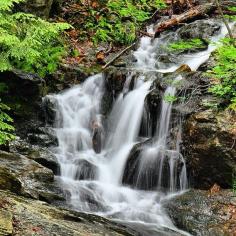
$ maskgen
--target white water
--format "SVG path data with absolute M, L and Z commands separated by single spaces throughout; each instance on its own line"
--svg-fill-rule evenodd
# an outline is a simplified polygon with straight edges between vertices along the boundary
M 137 173 L 136 188 L 141 183 L 157 182 L 156 189 L 145 191 L 122 185 L 123 172 L 131 149 L 139 140 L 139 132 L 143 114 L 145 98 L 149 91 L 152 82 L 151 78 L 147 81 L 145 76 L 139 76 L 132 91 L 128 90 L 129 84 L 132 74 L 128 78 L 122 92 L 113 104 L 113 108 L 107 121 L 108 130 L 102 132 L 104 143 L 101 154 L 95 153 L 92 147 L 92 125 L 93 121 L 103 124 L 105 122 L 100 114 L 100 106 L 104 88 L 103 75 L 99 74 L 89 78 L 82 84 L 57 95 L 50 95 L 57 103 L 56 133 L 59 143 L 55 151 L 61 166 L 61 174 L 60 179 L 62 187 L 68 196 L 68 201 L 74 209 L 94 213 L 111 218 L 136 228 L 144 235 L 190 235 L 176 228 L 161 207 L 161 200 L 166 199 L 179 190 L 185 190 L 187 186 L 187 175 L 184 160 L 179 149 L 179 144 L 181 140 L 181 131 L 179 127 L 174 150 L 169 145 L 168 140 L 170 129 L 172 103 L 163 100 L 159 119 L 153 143 L 145 146 L 139 157 L 140 161 Z M 146 71 L 155 69 L 155 60 L 156 54 L 155 49 L 159 41 L 157 38 L 153 43 L 149 37 L 142 37 L 139 48 L 134 54 L 137 60 L 134 68 Z M 200 53 L 192 54 L 190 60 L 183 58 L 183 63 L 188 64 L 192 69 L 197 69 L 201 63 L 205 62 L 213 49 L 211 48 L 204 52 L 204 57 L 200 57 Z M 156 167 L 157 179 L 152 180 L 152 176 L 146 175 L 154 164 Z M 175 86 L 169 86 L 164 95 L 175 95 Z M 173 71 L 179 66 L 177 64 L 169 68 L 159 68 L 158 71 Z M 166 189 L 167 195 L 161 191 L 164 186 Z M 167 164 L 168 171 L 163 170 Z M 180 75 L 176 80 L 182 80 Z

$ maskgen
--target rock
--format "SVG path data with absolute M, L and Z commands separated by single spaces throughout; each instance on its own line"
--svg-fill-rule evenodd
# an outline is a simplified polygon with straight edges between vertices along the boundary
M 28 13 L 34 14 L 40 17 L 47 18 L 49 17 L 49 14 L 51 10 L 51 5 L 52 7 L 53 0 L 28 0 L 24 3 L 22 3 L 18 6 L 20 9 L 21 10 Z
M 204 189 L 208 188 L 215 183 L 224 188 L 231 188 L 232 184 L 232 177 L 236 172 L 236 147 L 235 143 L 236 135 L 236 118 L 235 114 L 226 111 L 218 112 L 212 109 L 207 109 L 202 111 L 197 112 L 189 117 L 184 124 L 183 138 L 183 142 L 185 149 L 185 157 L 187 164 L 188 170 L 192 178 L 192 183 L 194 187 Z
M 163 91 L 161 91 L 158 89 L 152 89 L 147 95 L 144 102 L 145 102 L 145 110 L 148 114 L 147 117 L 149 118 L 148 121 L 151 131 L 152 134 L 154 135 L 156 131 L 158 117 L 159 113 L 156 111 L 160 111 L 161 109 L 162 99 Z
M 116 223 L 101 217 L 85 213 L 81 213 L 51 206 L 43 202 L 25 198 L 17 196 L 5 191 L 0 191 L 0 206 L 5 203 L 5 208 L 8 213 L 9 214 L 13 215 L 14 221 L 14 235 L 30 236 L 35 235 L 52 236 L 50 235 L 65 236 L 65 235 L 72 236 L 97 236 L 101 235 L 114 236 L 138 236 L 139 234 L 129 228 Z M 3 227 L 7 227 L 5 223 Z M 1 216 L 1 210 L 0 215 Z M 1 223 L 1 217 L 0 218 Z
M 80 180 L 94 180 L 97 175 L 97 167 L 88 161 L 86 160 L 78 160 L 78 162 L 76 163 L 78 166 L 77 172 L 75 178 L 75 179 Z
M 11 142 L 10 143 L 10 152 L 12 152 L 18 154 L 24 155 L 28 158 L 33 160 L 37 162 L 43 166 L 51 170 L 52 170 L 55 175 L 59 175 L 60 173 L 60 165 L 58 161 L 56 156 L 47 148 L 42 147 L 40 146 L 32 145 L 25 141 L 21 139 L 17 138 L 17 139 Z
M 185 230 L 193 235 L 206 236 L 216 236 L 231 235 L 233 236 L 236 231 L 236 227 L 235 223 L 236 217 L 236 198 L 234 193 L 228 190 L 220 191 L 211 194 L 210 191 L 195 190 L 191 190 L 181 195 L 180 195 L 169 201 L 164 203 L 165 208 L 178 228 Z
M 35 126 L 37 127 L 32 127 L 30 131 L 27 135 L 27 139 L 30 144 L 34 145 L 38 145 L 46 147 L 55 146 L 58 144 L 58 141 L 56 137 L 52 128 L 50 127 L 39 127 Z M 33 129 L 34 128 L 36 129 Z
M 183 40 L 190 39 L 198 38 L 201 39 L 208 39 L 215 34 L 219 32 L 220 28 L 221 28 L 220 23 L 216 23 L 215 20 L 198 20 L 188 24 L 187 24 L 182 27 L 178 30 L 177 31 L 178 36 Z
M 92 140 L 93 150 L 97 153 L 101 153 L 102 145 L 103 145 L 102 142 L 102 128 L 101 124 L 97 123 L 99 122 L 94 121 L 92 125 L 93 134 L 92 135 Z
M 106 69 L 104 73 L 105 81 L 105 89 L 103 97 L 101 103 L 101 113 L 105 116 L 107 116 L 110 112 L 111 111 L 113 102 L 118 95 L 123 89 L 126 79 L 126 70 L 124 69 L 118 69 L 114 67 L 110 67 Z
M 123 185 L 128 185 L 134 188 L 144 190 L 152 190 L 157 189 L 164 191 L 168 191 L 170 188 L 170 169 L 169 158 L 168 153 L 163 153 L 161 149 L 159 152 L 155 149 L 155 146 L 151 146 L 152 140 L 148 140 L 144 142 L 136 144 L 132 149 L 127 160 L 124 171 L 122 181 Z M 181 160 L 177 159 L 173 164 L 176 176 L 179 176 L 182 168 L 182 164 Z M 165 155 L 165 157 L 161 163 L 161 155 Z M 161 180 L 160 175 L 159 171 L 161 171 Z M 175 158 L 172 155 L 171 158 Z
M 12 213 L 0 208 L 0 235 L 3 236 L 8 236 L 13 234 L 12 216 Z
M 117 94 L 122 91 L 125 82 L 126 80 L 127 72 L 124 68 L 123 70 L 115 68 L 116 67 L 109 67 L 109 68 L 105 70 L 104 74 L 105 78 L 106 87 L 108 87 L 109 91 L 114 91 L 114 92 L 115 98 Z
M 0 189 L 9 190 L 15 193 L 32 198 L 39 199 L 42 195 L 44 199 L 46 195 L 42 193 L 46 192 L 48 195 L 52 194 L 52 197 L 56 192 L 61 193 L 54 180 L 53 172 L 34 161 L 29 159 L 22 155 L 0 151 Z M 58 196 L 57 199 L 63 199 L 63 196 Z
M 41 107 L 41 98 L 45 93 L 45 81 L 34 74 L 28 73 L 23 73 L 19 71 L 15 71 L 11 72 L 0 72 L 0 82 L 6 84 L 7 88 L 7 92 L 1 95 L 2 101 L 8 105 L 11 109 L 11 115 L 14 120 L 14 125 L 16 129 L 16 134 L 23 138 L 27 138 L 27 134 L 30 133 L 30 130 L 37 126 L 38 127 L 43 126 L 42 115 L 43 113 Z
M 28 153 L 27 157 L 35 161 L 45 167 L 53 171 L 54 175 L 60 175 L 60 165 L 57 158 L 52 152 L 47 149 L 43 148 L 38 148 L 37 150 L 35 147 L 35 149 Z
M 55 98 L 53 97 L 55 96 L 48 95 L 43 98 L 43 104 L 42 104 L 44 112 L 45 120 L 46 124 L 51 125 L 55 124 L 56 120 L 57 108 L 57 102 Z

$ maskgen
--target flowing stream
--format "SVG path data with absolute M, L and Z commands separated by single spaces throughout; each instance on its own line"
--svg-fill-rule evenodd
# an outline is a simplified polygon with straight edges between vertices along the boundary
M 106 120 L 102 117 L 100 109 L 102 99 L 104 92 L 104 75 L 100 74 L 90 77 L 82 84 L 56 95 L 48 95 L 56 101 L 57 114 L 55 124 L 55 129 L 59 144 L 54 150 L 61 166 L 61 175 L 59 179 L 63 189 L 68 197 L 68 202 L 75 210 L 93 213 L 121 222 L 134 228 L 143 235 L 190 235 L 176 228 L 162 208 L 162 201 L 168 198 L 173 194 L 178 194 L 188 188 L 187 174 L 184 159 L 180 152 L 181 132 L 181 116 L 175 125 L 179 127 L 174 149 L 169 140 L 172 111 L 172 102 L 168 102 L 163 99 L 161 105 L 161 109 L 156 111 L 159 115 L 156 130 L 151 143 L 147 143 L 137 157 L 140 161 L 136 173 L 135 184 L 131 186 L 122 184 L 125 167 L 131 150 L 142 139 L 139 135 L 144 109 L 145 99 L 150 90 L 153 80 L 153 76 L 148 77 L 145 73 L 149 71 L 170 72 L 175 70 L 182 64 L 188 64 L 194 71 L 208 59 L 215 46 L 209 46 L 207 50 L 202 52 L 184 56 L 178 63 L 156 68 L 156 57 L 158 53 L 157 47 L 163 42 L 161 37 L 153 41 L 148 36 L 140 39 L 140 46 L 134 53 L 136 61 L 133 65 L 132 70 L 128 75 L 123 90 L 114 101 L 112 110 Z M 102 144 L 102 149 L 100 153 L 94 152 L 92 139 L 94 122 L 99 124 Z M 176 92 L 175 86 L 171 85 L 164 92 L 164 96 L 174 96 Z M 128 89 L 135 71 L 143 71 L 136 77 L 133 89 Z M 223 27 L 220 33 L 211 40 L 216 41 L 226 33 Z M 177 76 L 173 82 L 180 81 L 183 77 Z M 141 185 L 153 187 L 149 189 L 142 189 Z M 152 26 L 147 31 L 152 32 Z

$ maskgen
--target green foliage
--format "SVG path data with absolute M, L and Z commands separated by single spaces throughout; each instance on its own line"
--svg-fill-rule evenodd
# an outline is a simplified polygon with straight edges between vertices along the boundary
M 215 66 L 209 72 L 209 73 L 213 78 L 214 76 L 214 83 L 210 89 L 211 92 L 217 96 L 224 98 L 227 103 L 228 107 L 234 110 L 236 110 L 236 49 L 233 43 L 232 44 L 232 39 L 227 38 L 223 40 L 222 39 L 222 44 L 217 50 L 215 55 L 216 61 L 217 61 Z M 235 42 L 236 44 L 236 39 Z
M 10 109 L 8 106 L 1 102 L 1 99 L 0 102 L 0 145 L 5 144 L 9 141 L 14 139 L 15 137 L 13 133 L 14 132 L 14 128 L 12 125 L 13 120 L 12 119 L 7 113 Z M 6 84 L 4 83 L 0 83 L 0 94 L 7 92 L 8 88 Z
M 130 0 L 108 0 L 106 7 L 106 13 L 102 14 L 96 11 L 92 11 L 91 14 L 93 17 L 89 19 L 85 27 L 89 31 L 93 31 L 94 33 L 93 40 L 95 44 L 101 41 L 106 42 L 111 41 L 122 44 L 130 44 L 135 40 L 136 36 L 136 32 L 140 26 L 140 24 L 149 19 L 151 15 L 150 12 L 154 9 L 166 7 L 163 0 L 138 0 L 134 1 Z
M 1 0 L 0 7 L 0 11 L 10 11 L 14 4 L 14 3 L 18 3 L 26 1 L 24 0 Z
M 11 109 L 6 105 L 0 102 L 0 145 L 5 144 L 9 141 L 15 139 L 15 135 L 13 134 L 14 130 L 14 128 L 11 124 L 13 121 L 11 117 L 5 112 Z
M 175 96 L 168 94 L 164 96 L 164 101 L 170 103 L 177 101 L 178 98 Z
M 232 20 L 236 21 L 236 7 L 228 7 L 228 10 L 235 13 L 234 15 L 225 15 L 225 17 L 231 20 Z
M 183 40 L 173 43 L 172 43 L 168 45 L 168 49 L 171 51 L 177 52 L 181 52 L 192 49 L 203 49 L 207 46 L 206 45 L 203 41 L 203 40 L 196 38 L 194 39 L 192 39 L 184 41 Z
M 15 68 L 30 72 L 38 73 L 42 77 L 55 71 L 60 60 L 66 53 L 61 35 L 61 32 L 70 27 L 67 23 L 50 23 L 31 14 L 22 13 L 20 12 L 14 13 L 10 10 L 14 3 L 22 2 L 24 0 L 1 0 L 0 7 L 0 47 L 1 51 L 0 60 L 0 71 L 11 70 Z
M 234 177 L 233 182 L 233 187 L 232 185 L 233 189 L 233 191 L 236 195 L 236 179 Z

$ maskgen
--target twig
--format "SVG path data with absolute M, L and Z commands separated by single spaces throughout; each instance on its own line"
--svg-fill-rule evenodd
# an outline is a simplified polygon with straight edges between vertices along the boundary
M 131 48 L 137 44 L 135 43 L 132 44 L 124 49 L 119 53 L 112 59 L 102 67 L 104 69 L 108 67 L 110 65 L 117 59 L 127 51 Z

